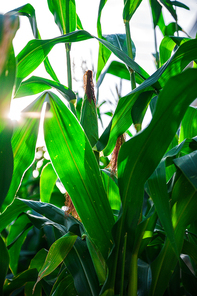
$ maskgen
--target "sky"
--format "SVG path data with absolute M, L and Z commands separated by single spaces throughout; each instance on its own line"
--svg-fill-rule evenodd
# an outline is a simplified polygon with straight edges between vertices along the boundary
M 136 57 L 136 62 L 150 74 L 156 71 L 152 55 L 155 51 L 154 46 L 154 41 L 152 19 L 148 0 L 143 0 L 133 17 L 130 23 L 131 32 L 131 36 L 137 48 Z M 81 67 L 82 63 L 88 69 L 92 70 L 92 68 L 96 69 L 97 64 L 98 46 L 98 41 L 94 40 L 85 41 L 83 42 L 72 44 L 71 57 L 72 62 L 73 78 L 73 90 L 78 92 L 83 95 L 83 89 L 82 84 L 83 72 Z M 47 0 L 29 0 L 28 2 L 23 0 L 9 0 L 1 1 L 0 6 L 0 13 L 4 13 L 28 3 L 32 4 L 36 11 L 37 23 L 42 39 L 46 39 L 56 37 L 60 35 L 59 29 L 55 23 L 52 15 L 47 7 Z M 103 10 L 101 21 L 103 34 L 125 33 L 125 28 L 122 20 L 123 0 L 108 0 Z M 97 29 L 96 24 L 99 4 L 100 0 L 75 0 L 76 4 L 77 12 L 81 20 L 84 29 L 93 35 L 97 36 Z M 67 81 L 66 74 L 66 59 L 64 45 L 56 45 L 49 55 L 49 59 L 61 83 L 66 85 Z M 197 0 L 179 0 L 191 8 L 190 12 L 181 8 L 177 10 L 178 17 L 178 21 L 185 31 L 189 32 L 197 17 Z M 100 90 L 99 103 L 105 100 L 110 100 L 114 103 L 110 108 L 115 109 L 115 105 L 117 98 L 116 85 L 119 87 L 120 80 L 111 75 L 107 75 Z M 16 55 L 27 43 L 33 37 L 27 17 L 20 17 L 20 27 L 13 42 Z M 32 75 L 41 76 L 50 79 L 42 64 Z M 130 92 L 130 82 L 123 80 L 121 95 L 123 96 Z M 164 19 L 167 24 L 173 20 L 170 14 L 164 10 Z M 22 102 L 24 108 L 32 98 L 24 98 Z M 158 37 L 158 44 L 162 37 L 158 29 L 157 33 Z M 21 105 L 14 103 L 14 112 L 18 106 L 21 110 Z M 113 54 L 110 60 L 118 60 Z M 111 118 L 105 118 L 107 124 Z

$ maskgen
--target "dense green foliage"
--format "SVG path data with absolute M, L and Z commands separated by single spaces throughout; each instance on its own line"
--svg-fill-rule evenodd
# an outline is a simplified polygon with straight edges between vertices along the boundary
M 157 26 L 164 36 L 159 48 L 155 54 L 157 70 L 150 76 L 134 61 L 136 48 L 130 37 L 129 23 L 142 0 L 123 0 L 123 20 L 125 24 L 125 34 L 102 36 L 101 15 L 107 0 L 100 0 L 97 24 L 98 37 L 90 34 L 84 30 L 77 14 L 75 0 L 48 0 L 48 6 L 62 34 L 57 38 L 42 40 L 37 25 L 34 8 L 27 4 L 4 15 L 0 15 L 0 141 L 0 233 L 0 295 L 100 296 L 151 296 L 196 295 L 197 287 L 197 139 L 197 110 L 189 105 L 197 98 L 197 40 L 189 37 L 178 37 L 178 31 L 182 30 L 178 23 L 175 7 L 189 8 L 178 1 L 162 0 L 150 0 L 155 38 Z M 72 88 L 72 73 L 70 63 L 70 53 L 73 42 L 77 43 L 94 38 L 99 42 L 98 67 L 96 75 L 98 88 L 108 73 L 131 81 L 132 91 L 125 96 L 120 98 L 110 122 L 99 138 L 97 117 L 102 120 L 98 102 L 94 95 L 91 71 L 85 73 L 85 92 L 84 99 L 78 98 Z M 59 81 L 47 56 L 53 47 L 59 43 L 65 43 L 68 82 L 66 87 Z M 19 26 L 19 15 L 28 17 L 35 38 L 26 45 L 19 54 L 15 57 L 12 41 Z M 23 121 L 13 122 L 6 118 L 11 100 L 35 94 L 40 94 L 22 113 Z M 41 111 L 44 117 L 43 125 L 46 148 L 43 149 L 36 147 Z M 33 76 L 26 79 L 42 62 L 52 80 Z M 142 122 L 149 106 L 153 117 L 146 129 L 142 130 Z M 175 21 L 167 25 L 163 21 L 162 9 L 168 9 Z M 66 199 L 74 205 L 69 214 L 63 208 Z M 113 61 L 105 67 L 112 53 L 118 57 L 120 61 Z M 61 193 L 55 184 L 60 184 L 66 189 L 66 194 Z M 136 135 L 132 136 L 129 130 L 132 124 L 136 127 Z M 36 167 L 40 175 L 34 179 L 32 174 Z M 46 149 L 49 155 L 49 159 L 43 157 Z M 50 88 L 56 89 L 60 95 L 53 93 Z M 191 68 L 186 67 L 192 62 Z

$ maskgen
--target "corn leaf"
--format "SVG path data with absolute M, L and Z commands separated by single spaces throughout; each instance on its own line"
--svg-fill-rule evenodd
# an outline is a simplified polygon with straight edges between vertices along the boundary
M 76 9 L 75 0 L 48 0 L 48 6 L 52 14 L 54 15 L 55 21 L 58 26 L 60 30 L 61 34 L 66 34 L 75 31 L 77 24 L 77 18 Z
M 111 231 L 114 221 L 113 217 L 103 185 L 97 162 L 89 142 L 85 134 L 74 115 L 69 110 L 61 101 L 57 96 L 51 93 L 48 97 L 51 109 L 50 110 L 53 116 L 45 119 L 44 127 L 45 141 L 51 160 L 56 172 L 64 186 L 68 192 L 79 215 L 87 232 L 89 237 L 97 247 L 105 259 L 112 245 L 112 238 Z
M 5 295 L 3 293 L 3 287 L 5 279 L 9 266 L 9 254 L 5 244 L 1 236 L 0 237 L 0 251 L 1 249 L 0 264 L 1 268 L 0 269 L 0 291 L 1 295 Z

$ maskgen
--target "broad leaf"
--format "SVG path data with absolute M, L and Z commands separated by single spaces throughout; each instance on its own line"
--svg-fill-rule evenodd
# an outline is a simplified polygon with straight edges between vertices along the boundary
M 100 288 L 99 289 L 99 284 L 91 258 L 85 241 L 81 240 L 81 238 L 77 238 L 77 239 L 73 247 L 70 251 L 68 255 L 65 259 L 65 264 L 73 277 L 74 281 L 75 287 L 79 296 L 98 296 Z
M 197 47 L 197 39 L 188 41 L 181 45 L 179 49 L 175 53 L 167 62 L 152 75 L 142 83 L 142 84 L 127 95 L 119 100 L 118 104 L 113 117 L 107 128 L 106 128 L 96 145 L 97 149 L 100 151 L 104 149 L 104 154 L 109 155 L 112 151 L 115 145 L 117 138 L 127 130 L 131 126 L 132 122 L 131 115 L 130 117 L 131 110 L 135 102 L 138 98 L 141 92 L 145 90 L 147 91 L 152 89 L 151 86 L 156 85 L 156 82 L 159 80 L 163 87 L 169 78 L 179 73 L 188 65 L 190 61 L 197 58 L 196 45 Z
M 151 8 L 153 21 L 154 27 L 155 29 L 158 24 L 160 16 L 162 13 L 162 7 L 157 0 L 149 0 Z
M 184 235 L 186 227 L 193 222 L 196 221 L 196 213 L 195 209 L 197 204 L 197 197 L 195 179 L 193 177 L 196 172 L 196 165 L 195 163 L 197 156 L 196 150 L 195 152 L 176 159 L 174 161 L 177 167 L 179 167 L 183 173 L 179 177 L 176 182 L 173 188 L 172 195 L 172 218 L 174 230 L 175 238 L 179 253 L 181 252 L 182 247 L 184 239 Z M 158 295 L 158 293 L 164 293 L 171 275 L 170 271 L 174 269 L 177 263 L 177 258 L 170 244 L 168 239 L 167 239 L 159 255 L 152 264 L 152 270 L 153 278 L 151 290 L 151 295 Z M 165 278 L 165 281 L 162 280 Z
M 54 15 L 55 21 L 59 28 L 62 34 L 66 34 L 75 31 L 77 24 L 77 20 L 76 9 L 75 0 L 61 0 L 63 1 L 55 0 L 48 0 L 48 5 L 51 12 Z
M 171 1 L 167 0 L 160 0 L 160 3 L 164 5 L 165 7 L 170 13 L 175 20 L 177 20 L 177 16 L 176 11 L 173 7 L 173 5 Z
M 113 291 L 114 287 L 116 274 L 118 255 L 123 243 L 123 237 L 126 232 L 134 238 L 135 231 L 139 218 L 143 200 L 144 186 L 145 181 L 149 178 L 157 166 L 162 157 L 173 138 L 177 130 L 187 107 L 197 95 L 197 91 L 194 82 L 197 78 L 197 70 L 191 69 L 170 79 L 160 94 L 157 104 L 157 107 L 152 120 L 148 127 L 142 132 L 138 134 L 123 145 L 120 150 L 118 160 L 118 172 L 120 193 L 122 200 L 122 215 L 116 224 L 115 232 L 115 242 L 116 244 L 111 256 L 109 278 L 107 283 L 105 289 Z M 173 118 L 172 122 L 169 118 Z
M 77 236 L 70 233 L 68 233 L 57 240 L 56 240 L 50 248 L 44 263 L 42 267 L 39 272 L 38 277 L 37 283 L 44 277 L 48 275 L 54 270 L 58 267 L 58 266 L 65 258 L 73 246 L 77 237 Z
M 7 195 L 2 207 L 3 211 L 12 201 L 18 189 L 25 172 L 31 165 L 34 159 L 37 138 L 39 125 L 39 119 L 44 99 L 46 94 L 44 94 L 39 97 L 23 111 L 22 115 L 23 113 L 26 117 L 26 112 L 30 112 L 27 117 L 24 118 L 24 123 L 20 124 L 15 128 L 12 139 L 12 147 L 14 159 L 14 168 L 12 181 Z M 32 114 L 32 117 L 28 116 Z
M 124 5 L 123 16 L 123 20 L 126 21 L 130 21 L 130 20 L 135 12 L 139 5 L 141 4 L 142 0 L 124 0 Z
M 19 98 L 25 96 L 35 95 L 36 94 L 45 91 L 43 90 L 51 89 L 52 87 L 58 91 L 68 102 L 72 102 L 74 103 L 76 99 L 76 96 L 74 92 L 65 86 L 59 83 L 60 82 L 53 81 L 45 78 L 33 76 L 32 77 L 22 82 L 20 86 L 15 95 L 15 98 Z
M 37 25 L 35 10 L 32 5 L 28 3 L 7 13 L 9 15 L 13 15 L 24 16 L 28 17 L 31 27 L 33 35 L 34 35 L 35 39 L 41 39 L 41 38 Z M 59 82 L 59 81 L 49 61 L 48 57 L 46 57 L 44 61 L 44 65 L 47 72 L 54 80 Z
M 38 67 L 48 54 L 55 44 L 62 43 L 66 43 L 77 42 L 95 38 L 105 46 L 111 51 L 119 58 L 121 59 L 144 79 L 150 77 L 138 64 L 128 57 L 128 55 L 123 52 L 112 44 L 105 40 L 93 36 L 86 31 L 82 30 L 74 32 L 53 39 L 43 40 L 33 40 L 29 41 L 25 48 L 18 54 L 17 58 L 18 62 L 17 67 L 18 65 L 17 80 L 17 87 L 19 86 L 22 80 Z
M 17 216 L 23 212 L 28 210 L 30 208 L 21 201 L 17 199 L 14 199 L 10 205 L 6 208 L 4 212 L 0 214 L 0 232 L 14 220 L 18 217 Z
M 111 231 L 114 221 L 113 217 L 102 182 L 97 162 L 89 142 L 79 123 L 75 117 L 57 96 L 52 93 L 48 95 L 48 99 L 51 108 L 50 111 L 53 115 L 50 119 L 46 117 L 44 125 L 45 142 L 53 165 L 61 181 L 68 192 L 79 215 L 82 221 L 90 239 L 97 247 L 105 258 L 112 246 L 112 238 Z
M 66 216 L 64 211 L 57 207 L 51 204 L 41 202 L 37 201 L 27 200 L 22 199 L 18 199 L 21 203 L 21 201 L 27 205 L 35 211 L 40 214 L 43 215 L 44 217 L 34 217 L 32 215 L 28 214 L 29 219 L 36 227 L 41 228 L 48 223 L 58 229 L 61 234 L 64 234 L 65 230 L 67 233 L 68 231 L 79 234 L 80 235 L 80 229 L 83 232 L 83 229 L 81 223 L 73 217 L 71 216 Z M 48 219 L 44 219 L 45 216 Z M 53 223 L 51 222 L 55 222 L 55 224 Z M 63 227 L 60 226 L 65 226 Z

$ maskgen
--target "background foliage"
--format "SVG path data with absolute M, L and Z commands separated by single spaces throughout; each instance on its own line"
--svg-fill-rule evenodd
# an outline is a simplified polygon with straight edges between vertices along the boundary
M 176 8 L 190 9 L 179 1 L 150 1 L 155 39 L 157 41 L 156 26 L 162 31 L 163 39 L 158 49 L 155 41 L 155 72 L 150 76 L 135 60 L 136 49 L 130 34 L 130 20 L 142 1 L 124 0 L 123 19 L 125 26 L 125 34 L 102 35 L 101 15 L 107 1 L 100 1 L 97 23 L 97 37 L 84 30 L 78 15 L 74 0 L 60 1 L 48 0 L 48 6 L 60 31 L 60 36 L 45 40 L 41 39 L 33 6 L 28 4 L 0 16 L 0 82 L 1 86 L 0 109 L 0 190 L 0 233 L 1 266 L 0 273 L 0 295 L 65 295 L 96 296 L 129 295 L 127 296 L 195 295 L 197 286 L 197 240 L 196 206 L 197 170 L 196 109 L 189 105 L 197 98 L 196 80 L 197 40 L 187 35 L 179 38 L 179 33 L 182 29 L 178 23 Z M 79 43 L 93 38 L 99 42 L 98 64 L 96 74 L 98 94 L 95 98 L 92 71 L 87 71 L 84 76 L 84 98 L 79 98 L 72 88 L 72 75 L 70 57 L 73 42 Z M 105 78 L 106 73 L 131 81 L 131 92 L 119 99 L 114 114 L 107 113 L 112 119 L 99 138 L 98 120 L 102 121 L 98 88 Z M 67 63 L 67 86 L 60 82 L 47 56 L 53 47 L 60 43 L 65 44 Z M 34 37 L 15 57 L 12 41 L 19 26 L 19 15 L 28 17 Z M 39 95 L 22 113 L 22 120 L 17 123 L 7 119 L 11 100 L 34 94 Z M 29 75 L 43 62 L 50 79 Z M 43 126 L 46 147 L 36 147 L 39 125 Z M 142 123 L 148 107 L 151 111 L 152 120 L 146 129 L 142 130 Z M 166 8 L 175 20 L 171 24 L 165 24 L 162 12 Z M 119 60 L 106 64 L 111 54 L 117 56 Z M 133 123 L 136 133 L 133 137 L 129 129 Z M 36 169 L 39 175 L 33 177 Z

